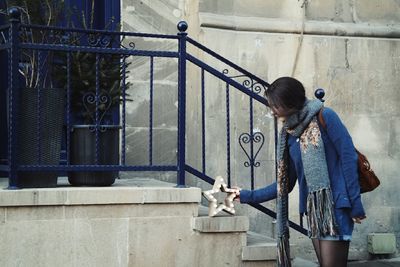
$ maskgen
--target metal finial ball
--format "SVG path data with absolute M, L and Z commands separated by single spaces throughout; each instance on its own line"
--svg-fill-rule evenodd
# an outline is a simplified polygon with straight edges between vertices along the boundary
M 187 22 L 185 21 L 180 21 L 179 23 L 178 21 L 177 28 L 180 32 L 185 32 L 187 30 L 188 26 Z
M 320 88 L 319 87 L 316 91 L 315 89 L 315 94 L 314 92 L 315 97 L 322 101 L 322 102 L 324 101 L 323 98 L 325 96 L 325 92 L 324 89 Z
M 8 13 L 10 17 L 14 19 L 18 19 L 20 18 L 21 12 L 19 8 L 17 7 L 11 7 L 10 9 L 9 7 Z

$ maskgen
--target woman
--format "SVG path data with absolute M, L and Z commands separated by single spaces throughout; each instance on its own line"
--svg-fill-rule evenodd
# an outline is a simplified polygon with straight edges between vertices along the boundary
M 272 113 L 281 120 L 283 125 L 280 132 L 278 150 L 278 173 L 277 182 L 264 188 L 253 190 L 243 190 L 238 188 L 237 197 L 241 203 L 259 203 L 277 198 L 277 204 L 278 266 L 290 266 L 288 216 L 288 206 L 287 195 L 293 188 L 297 179 L 299 186 L 299 212 L 307 214 L 309 233 L 320 265 L 324 267 L 333 266 L 338 267 L 347 265 L 348 254 L 354 223 L 359 223 L 366 217 L 361 201 L 357 170 L 357 155 L 351 138 L 347 130 L 336 113 L 331 108 L 323 108 L 322 102 L 318 100 L 308 100 L 305 96 L 304 86 L 297 80 L 289 77 L 282 77 L 273 82 L 265 93 Z M 326 126 L 322 127 L 317 117 L 321 110 Z

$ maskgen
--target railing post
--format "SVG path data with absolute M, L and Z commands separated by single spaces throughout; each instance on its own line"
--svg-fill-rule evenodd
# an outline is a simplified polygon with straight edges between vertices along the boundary
M 185 129 L 186 125 L 185 121 L 186 119 L 186 54 L 186 39 L 187 35 L 186 31 L 189 25 L 184 21 L 180 21 L 177 25 L 179 31 L 178 35 L 179 39 L 178 54 L 179 52 L 178 67 L 178 123 L 177 164 L 177 187 L 185 187 L 185 143 L 186 133 Z
M 8 150 L 9 172 L 9 189 L 17 189 L 18 180 L 17 170 L 18 166 L 17 157 L 17 149 L 18 141 L 17 139 L 18 133 L 17 129 L 18 125 L 18 111 L 19 89 L 19 38 L 20 18 L 21 12 L 16 6 L 9 9 L 10 22 L 9 39 L 11 44 L 8 56 L 9 58 L 9 74 L 8 103 Z

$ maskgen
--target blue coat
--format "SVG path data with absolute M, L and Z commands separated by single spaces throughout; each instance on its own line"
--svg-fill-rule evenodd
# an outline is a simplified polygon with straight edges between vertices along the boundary
M 325 128 L 320 125 L 321 133 L 325 148 L 326 159 L 328 167 L 330 182 L 335 208 L 349 208 L 351 217 L 357 217 L 365 215 L 361 200 L 358 178 L 357 161 L 358 157 L 353 144 L 350 134 L 336 113 L 331 108 L 324 108 L 322 114 L 327 127 Z M 288 141 L 290 158 L 289 169 L 290 186 L 289 191 L 291 192 L 297 179 L 299 186 L 299 209 L 300 213 L 306 213 L 306 203 L 308 191 L 301 158 L 300 146 L 296 137 L 289 135 Z M 240 201 L 243 203 L 259 203 L 271 200 L 277 198 L 277 187 L 276 182 L 261 189 L 253 190 L 241 190 L 240 195 Z

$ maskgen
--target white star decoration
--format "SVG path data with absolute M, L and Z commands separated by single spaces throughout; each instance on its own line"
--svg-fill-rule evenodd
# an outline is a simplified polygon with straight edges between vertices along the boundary
M 223 210 L 224 211 L 228 212 L 229 214 L 234 215 L 235 211 L 233 201 L 236 196 L 236 190 L 234 189 L 228 188 L 227 185 L 224 180 L 222 176 L 217 176 L 215 180 L 213 187 L 211 190 L 205 191 L 202 193 L 205 198 L 209 201 L 209 210 L 208 214 L 211 218 L 212 217 L 216 215 Z M 227 197 L 225 198 L 224 203 L 221 203 L 217 204 L 217 200 L 213 195 L 213 194 L 218 192 L 222 192 L 227 193 Z

